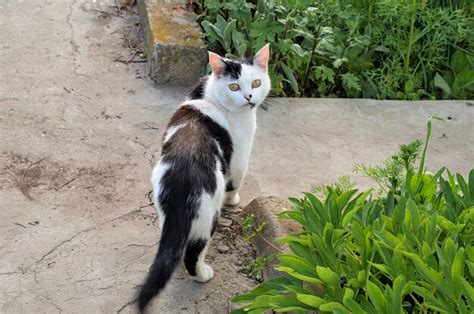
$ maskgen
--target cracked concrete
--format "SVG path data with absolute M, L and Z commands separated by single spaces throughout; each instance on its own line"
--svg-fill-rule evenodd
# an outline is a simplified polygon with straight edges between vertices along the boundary
M 188 89 L 178 88 L 157 88 L 146 78 L 145 64 L 113 62 L 118 57 L 127 59 L 132 53 L 122 45 L 135 21 L 133 16 L 113 11 L 113 1 L 77 1 L 7 0 L 0 3 L 0 170 L 0 313 L 131 313 L 136 292 L 151 264 L 159 237 L 157 217 L 149 199 L 151 168 L 159 153 L 164 129 L 176 105 L 182 101 Z M 438 115 L 448 121 L 434 123 L 427 167 L 433 170 L 443 165 L 455 172 L 467 173 L 474 163 L 473 133 L 474 107 L 471 102 L 392 102 L 335 99 L 273 99 L 269 111 L 259 110 L 257 134 L 248 175 L 242 190 L 242 206 L 260 195 L 296 196 L 316 185 L 330 183 L 340 176 L 351 172 L 355 163 L 376 163 L 398 149 L 399 145 L 424 136 L 426 119 L 430 115 Z M 256 284 L 241 273 L 242 262 L 251 253 L 239 235 L 238 214 L 223 212 L 232 222 L 230 227 L 220 226 L 209 252 L 209 263 L 215 268 L 216 278 L 204 285 L 192 282 L 181 267 L 174 275 L 168 287 L 153 303 L 152 311 L 158 313 L 226 313 L 229 309 L 229 297 L 250 288 Z M 228 253 L 217 253 L 219 243 L 229 247 Z M 368 186 L 368 180 L 356 177 L 361 186 Z M 112 10 L 113 15 L 99 12 Z
M 0 313 L 133 313 L 135 295 L 147 272 L 156 252 L 159 235 L 157 216 L 149 200 L 151 169 L 159 152 L 163 131 L 173 109 L 183 98 L 185 91 L 181 88 L 157 89 L 146 77 L 146 64 L 125 64 L 113 62 L 117 58 L 127 59 L 132 52 L 124 44 L 125 38 L 136 34 L 135 15 L 113 10 L 114 1 L 55 1 L 25 1 L 9 0 L 0 3 L 0 170 Z M 254 286 L 254 282 L 241 273 L 236 261 L 251 257 L 248 249 L 239 250 L 243 242 L 236 238 L 232 253 L 218 254 L 214 246 L 210 249 L 209 261 L 216 269 L 216 278 L 204 286 L 193 282 L 180 267 L 161 297 L 154 302 L 152 310 L 162 313 L 191 312 L 227 312 L 230 296 Z M 219 230 L 223 241 L 238 230 L 238 224 L 233 224 L 234 230 Z

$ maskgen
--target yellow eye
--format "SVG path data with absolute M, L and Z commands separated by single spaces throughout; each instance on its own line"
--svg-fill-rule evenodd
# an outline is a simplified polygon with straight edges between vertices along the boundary
M 240 86 L 238 84 L 234 83 L 230 84 L 229 85 L 229 89 L 232 91 L 236 91 L 240 90 Z
M 260 86 L 261 84 L 261 80 L 257 79 L 258 80 L 254 80 L 252 83 L 252 88 L 256 88 Z

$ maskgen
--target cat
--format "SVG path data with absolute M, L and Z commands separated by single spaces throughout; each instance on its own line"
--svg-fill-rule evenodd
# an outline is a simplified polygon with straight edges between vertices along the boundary
M 165 286 L 177 266 L 183 257 L 186 270 L 196 282 L 206 282 L 212 279 L 214 275 L 213 269 L 204 262 L 210 239 L 216 228 L 218 218 L 223 204 L 233 206 L 240 202 L 239 191 L 246 172 L 256 126 L 256 108 L 264 101 L 270 90 L 270 79 L 268 74 L 269 44 L 266 44 L 252 59 L 232 61 L 209 51 L 209 61 L 212 71 L 210 75 L 202 78 L 186 100 L 174 113 L 164 135 L 161 159 L 153 170 L 152 179 L 155 205 L 159 216 L 161 235 L 158 251 L 147 278 L 139 293 L 138 302 L 139 311 L 143 312 L 147 305 Z

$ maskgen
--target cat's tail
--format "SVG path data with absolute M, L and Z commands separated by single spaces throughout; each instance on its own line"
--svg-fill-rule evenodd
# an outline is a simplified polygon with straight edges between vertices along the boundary
M 141 289 L 138 299 L 138 306 L 140 313 L 143 313 L 145 308 L 152 298 L 159 294 L 162 289 L 164 288 L 181 259 L 186 245 L 190 230 L 190 224 L 185 222 L 172 221 L 174 217 L 170 216 L 171 217 L 166 217 L 161 236 L 159 248 L 157 254 L 149 272 L 147 279 Z

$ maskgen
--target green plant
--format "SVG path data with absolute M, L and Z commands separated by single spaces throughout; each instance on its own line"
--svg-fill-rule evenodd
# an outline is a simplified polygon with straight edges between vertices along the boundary
M 275 260 L 275 255 L 271 254 L 272 255 L 261 256 L 257 256 L 253 259 L 244 261 L 242 269 L 242 272 L 250 278 L 260 282 L 263 280 L 262 274 L 262 270 L 266 268 L 270 267 L 270 263 Z M 261 239 L 265 241 L 271 245 L 273 245 L 271 242 L 264 238 L 261 234 L 268 222 L 264 221 L 257 225 L 255 221 L 255 217 L 254 214 L 246 214 L 242 222 L 243 239 L 251 245 L 254 252 L 254 254 L 256 250 L 251 242 L 251 239 L 258 235 Z
M 473 313 L 474 306 L 474 168 L 467 179 L 458 174 L 453 175 L 443 167 L 434 174 L 427 172 L 425 166 L 426 155 L 431 129 L 431 120 L 429 120 L 426 139 L 417 169 L 415 163 L 421 147 L 419 140 L 401 147 L 401 152 L 389 158 L 396 164 L 391 161 L 379 167 L 365 168 L 386 190 L 383 195 L 374 196 L 371 190 L 359 193 L 355 189 L 347 190 L 327 187 L 327 196 L 322 200 L 308 192 L 303 199 L 290 199 L 292 210 L 282 213 L 281 218 L 294 220 L 303 226 L 304 231 L 278 240 L 287 244 L 292 252 L 278 255 L 279 263 L 276 268 L 286 275 L 263 283 L 248 293 L 235 297 L 232 301 L 245 305 L 233 313 L 262 313 L 270 311 L 303 313 L 310 311 L 341 313 Z
M 382 191 L 387 193 L 389 189 L 393 193 L 399 193 L 399 190 L 403 182 L 402 177 L 407 175 L 407 172 L 412 174 L 414 170 L 414 163 L 418 156 L 423 143 L 421 140 L 417 140 L 407 145 L 401 145 L 399 153 L 389 157 L 384 160 L 383 166 L 373 166 L 361 164 L 357 164 L 354 168 L 355 172 L 361 173 L 374 180 L 378 184 Z
M 453 54 L 451 61 L 450 68 L 441 75 L 437 72 L 434 78 L 434 85 L 443 91 L 443 98 L 455 97 L 456 98 L 467 98 L 474 93 L 474 60 L 470 60 L 466 54 L 458 50 Z
M 200 0 L 195 2 L 208 44 L 211 49 L 229 57 L 240 58 L 250 57 L 267 42 L 271 42 L 272 60 L 269 70 L 272 81 L 272 91 L 275 95 L 288 96 L 333 97 L 361 97 L 385 99 L 468 98 L 474 97 L 473 60 L 474 25 L 472 17 L 474 9 L 467 1 L 384 0 L 343 1 L 339 0 L 316 1 L 304 0 L 276 0 L 268 1 L 254 0 L 238 1 Z M 461 72 L 453 66 L 463 60 L 464 68 Z
M 350 176 L 345 175 L 340 177 L 339 177 L 335 183 L 325 186 L 323 185 L 314 187 L 312 192 L 319 194 L 324 197 L 326 197 L 333 191 L 340 194 L 351 190 L 355 188 L 355 183 L 350 177 Z
M 244 237 L 244 239 L 247 243 L 249 241 L 255 236 L 263 231 L 268 222 L 266 221 L 261 222 L 257 227 L 255 224 L 255 219 L 254 214 L 249 214 L 244 217 L 243 222 L 242 229 Z
M 242 272 L 248 276 L 250 278 L 260 282 L 263 280 L 262 271 L 267 268 L 270 267 L 270 262 L 274 261 L 275 257 L 274 255 L 270 255 L 268 256 L 258 256 L 253 260 L 244 262 L 242 269 Z

